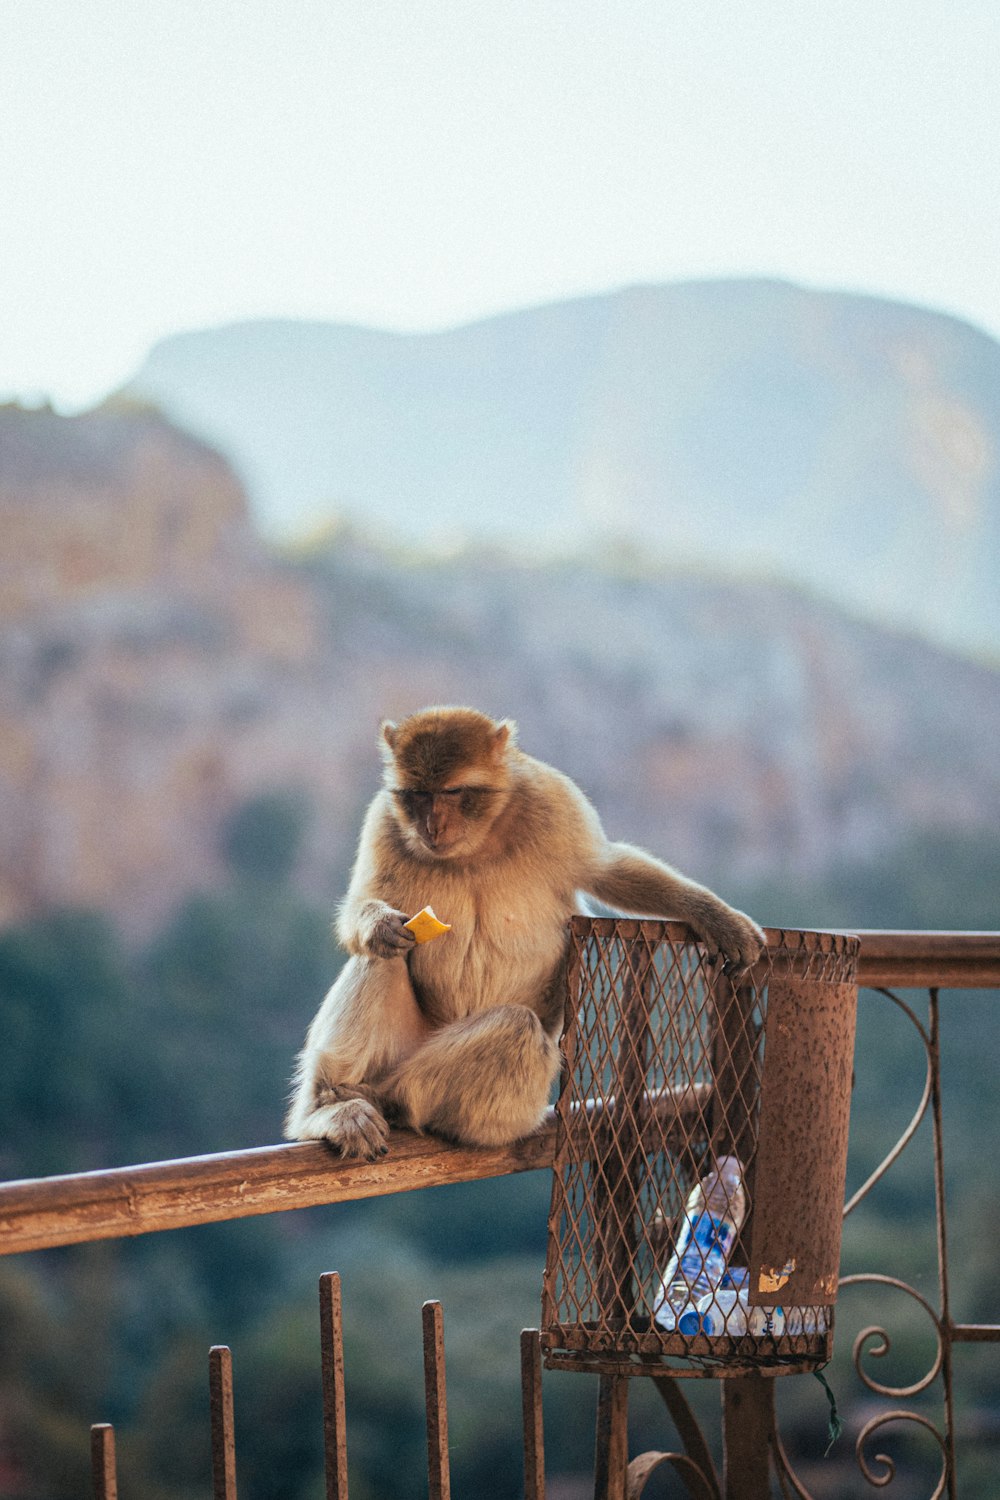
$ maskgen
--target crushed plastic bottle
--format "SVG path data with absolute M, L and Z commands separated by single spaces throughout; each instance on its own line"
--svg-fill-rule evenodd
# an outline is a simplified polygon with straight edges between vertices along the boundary
M 714 1170 L 693 1188 L 687 1200 L 677 1235 L 675 1249 L 667 1264 L 653 1308 L 653 1319 L 665 1331 L 680 1330 L 681 1317 L 697 1311 L 697 1303 L 708 1294 L 714 1294 L 722 1283 L 731 1251 L 745 1216 L 746 1202 L 741 1163 L 737 1157 L 729 1155 L 718 1158 Z
M 785 1310 L 785 1333 L 791 1336 L 802 1335 L 825 1335 L 829 1329 L 829 1309 L 825 1307 L 810 1307 L 791 1307 Z
M 782 1307 L 751 1307 L 748 1302 L 746 1288 L 731 1287 L 708 1293 L 699 1300 L 696 1308 L 687 1310 L 678 1320 L 677 1331 L 689 1335 L 701 1333 L 710 1336 L 726 1335 L 730 1336 L 777 1337 L 785 1331 L 786 1323 Z
M 677 1331 L 690 1336 L 695 1334 L 762 1337 L 771 1336 L 825 1335 L 829 1327 L 829 1311 L 822 1307 L 751 1307 L 748 1301 L 746 1268 L 734 1268 L 733 1273 L 738 1282 L 731 1281 L 728 1273 L 719 1289 L 702 1297 L 694 1309 L 687 1309 L 678 1320 Z

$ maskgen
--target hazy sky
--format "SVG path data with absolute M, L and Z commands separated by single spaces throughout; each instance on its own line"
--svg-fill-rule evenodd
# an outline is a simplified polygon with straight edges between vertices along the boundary
M 126 377 L 157 338 L 179 329 L 259 316 L 309 317 L 418 329 L 633 282 L 760 274 L 877 292 L 954 311 L 1000 336 L 1000 6 L 997 0 L 687 0 L 80 0 L 0 0 L 0 394 L 86 404 Z

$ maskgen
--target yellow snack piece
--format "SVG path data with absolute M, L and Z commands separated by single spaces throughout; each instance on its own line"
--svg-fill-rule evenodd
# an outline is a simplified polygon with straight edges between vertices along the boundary
M 430 906 L 424 908 L 403 924 L 408 929 L 412 931 L 417 943 L 424 943 L 432 940 L 444 933 L 451 930 L 451 924 L 440 922 Z

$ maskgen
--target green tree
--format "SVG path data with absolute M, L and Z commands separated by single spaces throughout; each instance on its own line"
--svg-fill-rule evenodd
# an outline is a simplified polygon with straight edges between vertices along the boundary
M 0 934 L 0 1014 L 3 1018 L 4 1043 L 0 1048 L 0 1170 L 5 1175 L 30 1175 L 88 1169 L 112 1163 L 142 1138 L 143 1103 L 147 1090 L 156 1085 L 157 1057 L 147 1049 L 142 1004 L 127 958 L 110 923 L 98 913 L 62 910 Z
M 231 1149 L 278 1139 L 293 1062 L 310 1020 L 337 967 L 327 916 L 305 901 L 290 884 L 308 822 L 308 805 L 296 791 L 276 789 L 251 798 L 235 809 L 223 828 L 220 844 L 232 878 L 220 892 L 193 895 L 183 903 L 146 955 L 143 972 L 151 997 L 151 1018 L 169 1088 L 157 1116 L 174 1152 Z
M 281 885 L 288 881 L 294 871 L 308 819 L 308 807 L 305 798 L 293 791 L 276 790 L 255 796 L 239 806 L 225 822 L 221 837 L 221 849 L 229 868 L 238 879 L 251 882 L 260 881 L 269 885 Z

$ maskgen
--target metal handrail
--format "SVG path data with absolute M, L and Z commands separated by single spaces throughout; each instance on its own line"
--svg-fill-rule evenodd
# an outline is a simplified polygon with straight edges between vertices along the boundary
M 446 1184 L 473 1181 L 552 1167 L 556 1124 L 551 1110 L 537 1133 L 503 1148 L 463 1147 L 401 1129 L 390 1133 L 390 1154 L 376 1163 L 343 1160 L 321 1143 L 286 1144 L 106 1170 L 0 1184 L 0 1254 L 12 1254 L 75 1243 L 130 1236 L 219 1221 L 380 1196 Z M 862 930 L 858 982 L 865 986 L 989 988 L 1000 984 L 1000 932 L 934 932 Z

